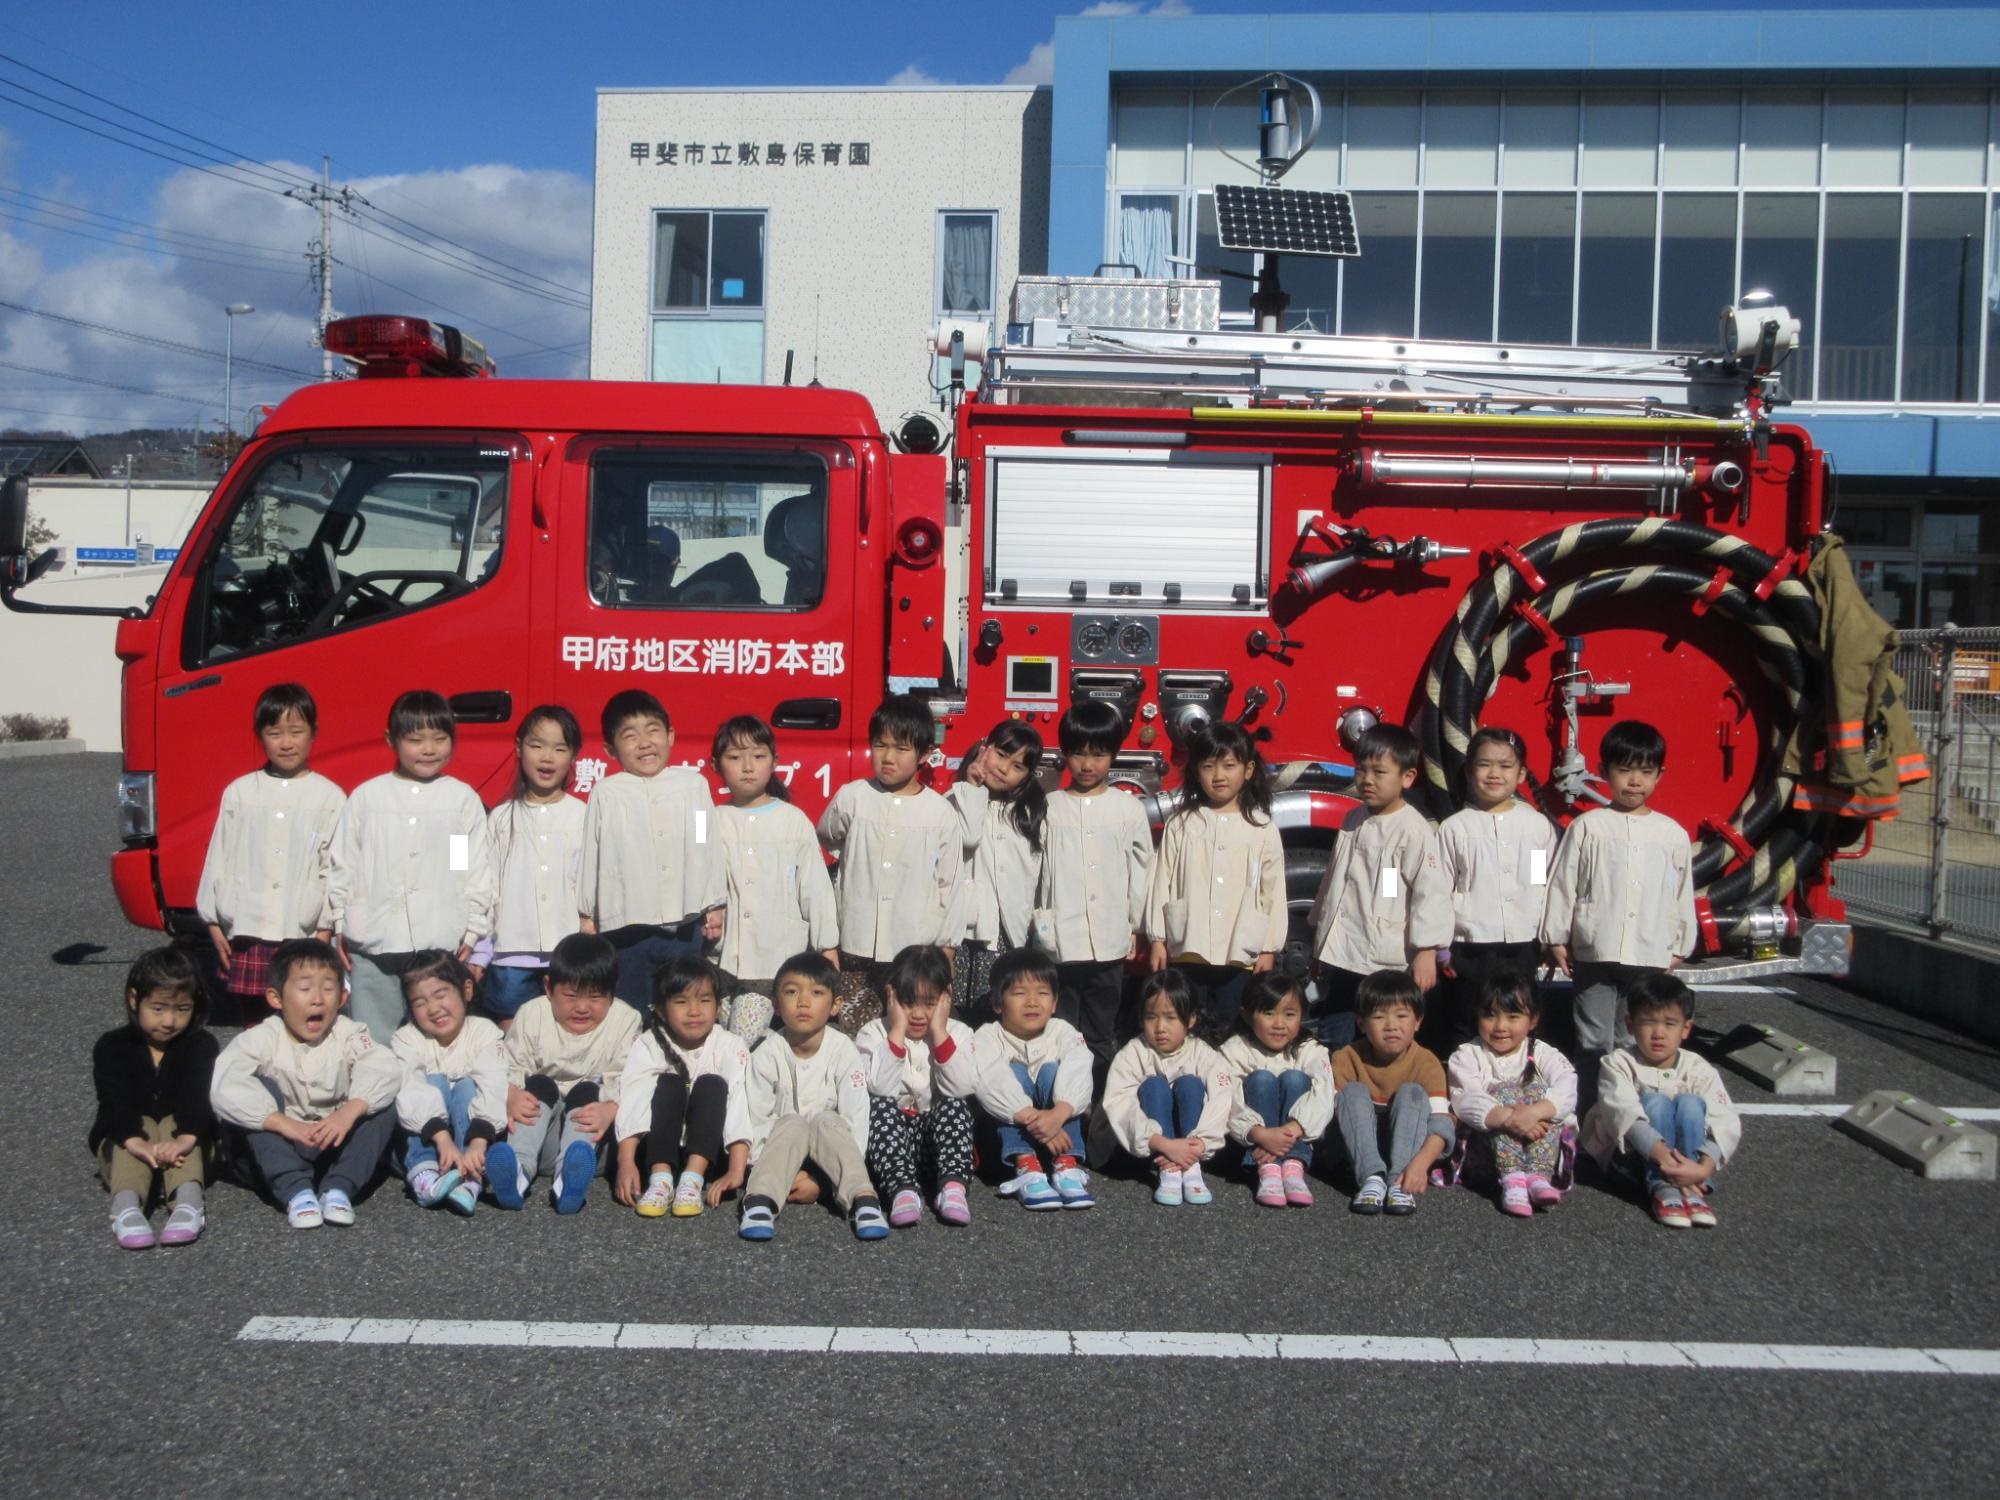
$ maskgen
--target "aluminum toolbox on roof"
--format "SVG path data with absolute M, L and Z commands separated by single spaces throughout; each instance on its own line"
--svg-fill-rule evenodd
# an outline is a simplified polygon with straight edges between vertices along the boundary
M 1013 298 L 1012 322 L 1031 325 L 1036 319 L 1053 319 L 1062 324 L 1130 329 L 1213 331 L 1220 327 L 1220 282 L 1216 280 L 1177 280 L 1106 277 L 1023 276 L 1017 280 Z

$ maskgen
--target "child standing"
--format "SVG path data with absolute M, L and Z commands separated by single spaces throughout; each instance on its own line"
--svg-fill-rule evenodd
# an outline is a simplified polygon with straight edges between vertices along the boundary
M 1618 1040 L 1618 997 L 1636 978 L 1677 968 L 1695 944 L 1697 934 L 1689 838 L 1682 826 L 1648 806 L 1663 777 L 1667 743 L 1652 725 L 1630 719 L 1610 725 L 1600 745 L 1600 769 L 1610 788 L 1611 804 L 1583 814 L 1569 826 L 1556 855 L 1540 934 L 1555 964 L 1573 978 L 1575 1038 L 1584 1099 L 1594 1099 L 1599 1065 Z
M 885 989 L 886 1013 L 863 1027 L 855 1041 L 867 1071 L 871 1104 L 866 1163 L 870 1178 L 890 1195 L 889 1221 L 894 1228 L 911 1227 L 920 1221 L 924 1168 L 936 1185 L 934 1208 L 940 1222 L 960 1226 L 970 1223 L 968 1192 L 974 1157 L 973 1118 L 968 1100 L 978 1089 L 974 1031 L 953 1015 L 952 966 L 939 947 L 914 945 L 895 956 Z
M 1550 821 L 1518 795 L 1526 773 L 1526 743 L 1511 729 L 1487 725 L 1472 734 L 1464 759 L 1467 804 L 1444 821 L 1438 833 L 1439 864 L 1451 893 L 1453 927 L 1449 944 L 1452 974 L 1440 1032 L 1453 1050 L 1476 1035 L 1489 981 L 1504 972 L 1532 976 L 1540 958 L 1539 937 L 1556 834 Z
M 1504 969 L 1490 978 L 1477 1006 L 1478 1037 L 1453 1051 L 1447 1068 L 1450 1108 L 1484 1159 L 1489 1158 L 1498 1181 L 1502 1211 L 1518 1217 L 1532 1217 L 1537 1209 L 1553 1208 L 1563 1197 L 1553 1181 L 1559 1166 L 1564 1131 L 1576 1123 L 1577 1082 L 1574 1068 L 1560 1052 L 1533 1036 L 1540 1015 L 1532 982 L 1524 973 Z
M 1032 921 L 1043 864 L 1043 833 L 1048 800 L 1038 777 L 1044 741 L 1029 724 L 1005 719 L 964 762 L 960 781 L 948 796 L 963 822 L 971 911 L 969 927 L 956 952 L 954 993 L 963 1005 L 975 1010 L 985 1004 L 992 964 L 999 955 L 1032 940 Z
M 1092 1106 L 1092 1057 L 1078 1030 L 1055 1016 L 1057 979 L 1054 964 L 1036 948 L 1021 948 L 1002 956 L 992 970 L 989 995 L 997 1018 L 976 1032 L 977 1101 L 997 1127 L 1001 1155 L 1017 1174 L 1001 1188 L 1030 1210 L 1089 1209 L 1095 1203 L 1081 1159 L 1084 1151 L 1083 1121 Z
M 579 879 L 585 804 L 565 789 L 582 742 L 579 721 L 565 706 L 544 703 L 527 711 L 516 732 L 518 774 L 515 795 L 491 813 L 487 826 L 496 864 L 498 893 L 491 938 L 474 957 L 484 967 L 480 1007 L 506 1030 L 521 1006 L 543 992 L 549 954 L 560 940 L 579 929 Z
M 725 999 L 722 1024 L 754 1047 L 769 1034 L 772 1015 L 771 994 L 778 966 L 791 954 L 810 949 L 834 959 L 838 948 L 838 916 L 831 879 L 811 821 L 787 800 L 777 781 L 775 734 L 764 720 L 746 715 L 728 719 L 715 734 L 711 759 L 731 798 L 715 815 L 730 912 L 736 915 L 725 931 L 718 959 L 734 984 L 735 993 Z
M 225 789 L 197 891 L 196 905 L 221 964 L 227 992 L 236 997 L 244 1024 L 254 1025 L 268 1013 L 265 997 L 268 962 L 277 943 L 298 936 L 330 937 L 331 919 L 326 911 L 331 843 L 347 798 L 334 783 L 308 768 L 317 722 L 316 702 L 303 686 L 285 682 L 264 689 L 257 702 L 253 723 L 267 762 L 262 769 L 236 779 Z
M 125 989 L 126 1023 L 103 1034 L 94 1045 L 92 1058 L 97 1110 L 88 1140 L 111 1198 L 111 1230 L 119 1245 L 127 1250 L 192 1243 L 205 1226 L 203 1191 L 215 1129 L 208 1095 L 219 1046 L 202 1024 L 205 1004 L 195 965 L 183 951 L 165 946 L 143 954 L 129 970 Z M 155 1183 L 171 1209 L 157 1240 L 146 1213 Z
M 1140 990 L 1140 1032 L 1114 1057 L 1102 1102 L 1103 1113 L 1123 1150 L 1153 1164 L 1158 1174 L 1154 1201 L 1164 1206 L 1207 1205 L 1213 1196 L 1202 1175 L 1202 1163 L 1222 1148 L 1237 1077 L 1220 1053 L 1192 1033 L 1200 1008 L 1184 971 L 1169 969 L 1149 976 Z
M 738 1232 L 743 1239 L 763 1242 L 774 1237 L 780 1203 L 816 1201 L 822 1176 L 859 1240 L 885 1239 L 891 1231 L 863 1161 L 869 1140 L 870 1099 L 865 1068 L 852 1040 L 829 1027 L 841 1004 L 837 988 L 840 973 L 818 952 L 804 952 L 784 961 L 777 976 L 776 1011 L 783 1039 L 759 1048 L 752 1056 L 747 1087 L 752 1166 Z
M 715 808 L 707 780 L 692 768 L 669 764 L 675 738 L 666 709 L 651 693 L 626 689 L 611 696 L 601 715 L 602 738 L 624 774 L 607 777 L 592 791 L 583 826 L 579 896 L 582 931 L 606 936 L 617 951 L 616 996 L 641 1014 L 650 1006 L 652 970 L 668 958 L 699 955 L 704 941 L 718 941 L 725 935 L 727 894 L 718 846 L 709 829 Z
M 1645 1182 L 1656 1221 L 1668 1228 L 1715 1227 L 1717 1220 L 1709 1199 L 1715 1176 L 1734 1153 L 1741 1137 L 1741 1121 L 1715 1068 L 1685 1047 L 1694 1022 L 1694 993 L 1672 974 L 1650 973 L 1637 977 L 1625 991 L 1626 1016 L 1633 1043 L 1604 1059 L 1598 1101 L 1585 1117 L 1581 1144 L 1599 1164 Z
M 402 979 L 411 1021 L 396 1032 L 391 1049 L 404 1074 L 396 1105 L 400 1126 L 411 1135 L 404 1152 L 404 1175 L 411 1195 L 421 1207 L 444 1205 L 462 1217 L 474 1214 L 489 1147 L 507 1129 L 506 1104 L 508 1061 L 505 1035 L 493 1020 L 468 1014 L 476 984 L 468 967 L 455 955 L 440 949 L 415 954 Z
M 487 1185 L 499 1207 L 521 1209 L 534 1178 L 553 1166 L 553 1204 L 559 1214 L 579 1212 L 600 1162 L 600 1143 L 616 1119 L 622 1069 L 642 1026 L 638 1011 L 613 1001 L 620 973 L 620 954 L 605 937 L 577 932 L 561 940 L 550 955 L 547 995 L 523 1005 L 507 1038 L 509 1058 L 508 1120 L 511 1134 L 487 1152 Z
M 398 761 L 395 771 L 364 782 L 348 801 L 335 832 L 328 900 L 329 919 L 350 969 L 350 1014 L 385 1052 L 405 1013 L 400 973 L 419 950 L 441 948 L 465 958 L 488 931 L 495 889 L 486 810 L 471 787 L 445 773 L 455 749 L 455 720 L 446 699 L 434 692 L 418 690 L 399 695 L 390 711 L 386 737 Z
M 743 1039 L 719 1026 L 721 975 L 705 957 L 670 958 L 654 975 L 654 1002 L 645 1030 L 631 1048 L 623 1069 L 616 1125 L 618 1145 L 615 1198 L 644 1217 L 695 1217 L 745 1184 L 749 1149 L 749 1125 L 745 1093 L 750 1049 Z M 706 1175 L 726 1160 L 726 1165 L 711 1183 Z
M 1267 1207 L 1311 1206 L 1314 1198 L 1305 1174 L 1312 1161 L 1314 1146 L 1332 1122 L 1335 1095 L 1330 1056 L 1323 1045 L 1306 1031 L 1306 1003 L 1295 979 L 1273 970 L 1254 977 L 1245 990 L 1236 1029 L 1220 1049 L 1236 1080 L 1228 1124 L 1230 1137 L 1245 1147 L 1244 1165 L 1257 1171 L 1256 1202 Z
M 910 945 L 936 945 L 952 953 L 968 926 L 968 894 L 963 877 L 963 825 L 950 803 L 917 780 L 920 763 L 933 749 L 935 729 L 929 705 L 912 695 L 887 697 L 869 720 L 872 778 L 846 783 L 835 795 L 818 823 L 819 842 L 838 855 L 837 905 L 840 940 L 841 1029 L 850 1036 L 883 1011 L 882 989 L 892 957 Z
M 1219 1036 L 1234 1021 L 1249 974 L 1271 969 L 1289 931 L 1283 846 L 1271 813 L 1271 800 L 1265 764 L 1246 732 L 1232 721 L 1205 724 L 1190 740 L 1179 805 L 1166 821 L 1152 878 L 1145 922 L 1154 973 L 1173 963 L 1191 966 L 1190 979 L 1205 1001 L 1204 1032 Z
M 1106 702 L 1088 700 L 1074 704 L 1060 719 L 1058 734 L 1068 779 L 1066 786 L 1047 798 L 1041 887 L 1036 899 L 1035 939 L 1058 964 L 1058 1017 L 1079 1028 L 1093 1054 L 1101 1085 L 1118 1045 L 1126 962 L 1140 956 L 1139 931 L 1144 922 L 1154 859 L 1153 830 L 1139 798 L 1111 789 L 1109 773 L 1127 727 L 1116 709 Z
M 1438 1058 L 1416 1040 L 1424 1009 L 1424 996 L 1409 972 L 1385 969 L 1364 977 L 1356 989 L 1358 1032 L 1355 1041 L 1334 1054 L 1335 1122 L 1360 1187 L 1349 1208 L 1359 1214 L 1414 1214 L 1433 1162 L 1455 1143 L 1446 1078 Z
M 1364 732 L 1354 750 L 1355 796 L 1361 805 L 1344 820 L 1313 907 L 1319 998 L 1317 1027 L 1321 1041 L 1336 1052 L 1355 1036 L 1357 991 L 1365 976 L 1386 969 L 1406 970 L 1420 994 L 1429 992 L 1437 982 L 1437 949 L 1452 940 L 1451 890 L 1440 869 L 1437 836 L 1426 818 L 1405 799 L 1417 777 L 1421 753 L 1416 736 L 1400 725 L 1381 723 Z
M 292 1229 L 353 1225 L 353 1197 L 379 1170 L 397 1122 L 394 1108 L 403 1072 L 388 1047 L 375 1045 L 368 1028 L 340 1014 L 343 999 L 342 964 L 332 945 L 309 937 L 280 943 L 270 959 L 267 1003 L 276 1014 L 242 1033 L 223 1050 L 215 1066 L 209 1098 L 219 1120 L 244 1132 L 256 1180 L 285 1210 Z

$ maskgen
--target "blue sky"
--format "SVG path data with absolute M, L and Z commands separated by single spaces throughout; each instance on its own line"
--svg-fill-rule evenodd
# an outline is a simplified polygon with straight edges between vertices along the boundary
M 983 5 L 603 0 L 561 7 L 500 0 L 480 6 L 362 0 L 322 8 L 273 1 L 176 6 L 84 0 L 34 8 L 16 0 L 0 21 L 0 302 L 0 364 L 0 425 L 101 429 L 139 420 L 220 426 L 221 365 L 190 350 L 220 350 L 225 302 L 254 302 L 258 311 L 236 322 L 238 408 L 280 396 L 294 381 L 253 362 L 306 372 L 317 369 L 303 251 L 313 226 L 307 210 L 270 189 L 332 157 L 335 182 L 354 182 L 376 207 L 368 225 L 336 228 L 336 285 L 341 311 L 424 310 L 484 335 L 514 374 L 579 375 L 585 370 L 594 90 L 606 86 L 864 85 L 899 80 L 1046 81 L 1056 16 L 1086 9 L 1042 0 Z M 254 186 L 165 161 L 46 118 L 57 100 L 251 169 Z M 1088 8 L 1097 14 L 1249 14 L 1330 9 L 1328 1 L 1116 0 Z M 1744 9 L 1715 0 L 1543 7 L 1550 10 Z M 1521 0 L 1457 0 L 1457 10 L 1533 10 Z M 137 332 L 182 348 L 137 344 L 78 324 Z M 1411 10 L 1398 0 L 1344 0 L 1342 10 Z M 1896 8 L 1879 0 L 1817 0 L 1816 9 Z

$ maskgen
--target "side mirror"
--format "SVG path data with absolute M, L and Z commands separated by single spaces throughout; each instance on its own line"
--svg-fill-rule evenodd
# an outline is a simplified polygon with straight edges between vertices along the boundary
M 0 481 L 0 557 L 14 557 L 25 553 L 28 517 L 28 482 L 25 476 L 16 475 Z

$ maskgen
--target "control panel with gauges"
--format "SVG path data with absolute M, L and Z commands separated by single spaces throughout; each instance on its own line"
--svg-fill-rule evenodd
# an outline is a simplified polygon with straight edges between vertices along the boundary
M 1071 625 L 1071 659 L 1077 667 L 1157 665 L 1159 659 L 1159 616 L 1139 614 L 1094 614 L 1073 615 Z

